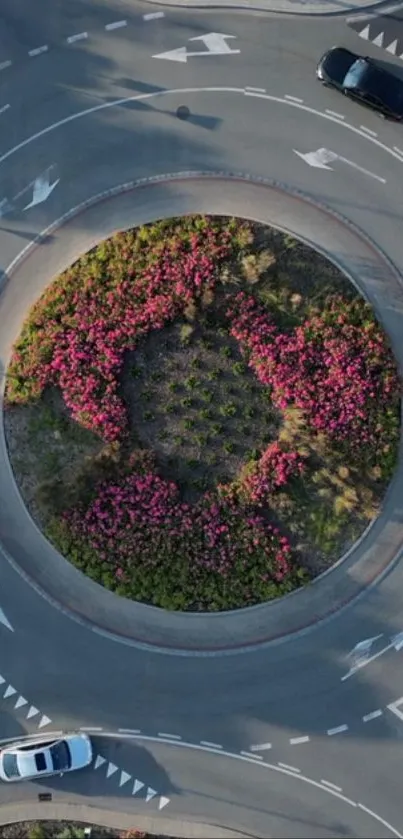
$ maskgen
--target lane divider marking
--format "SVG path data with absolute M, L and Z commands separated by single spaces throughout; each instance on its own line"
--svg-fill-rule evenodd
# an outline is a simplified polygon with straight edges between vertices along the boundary
M 103 728 L 102 727 L 90 726 L 83 726 L 78 730 L 85 732 L 99 732 L 103 731 Z
M 309 736 L 302 736 L 300 737 L 290 738 L 289 743 L 292 745 L 296 745 L 311 741 Z
M 122 20 L 114 22 L 113 22 L 106 25 L 105 28 L 106 31 L 112 31 L 119 28 L 126 27 L 127 25 L 127 20 Z
M 219 749 L 223 749 L 223 746 L 219 744 L 214 743 L 209 741 L 200 741 L 200 745 L 208 748 Z
M 344 115 L 329 109 L 326 109 L 325 112 L 330 115 L 342 120 L 346 119 Z
M 245 90 L 254 92 L 259 93 L 266 93 L 266 89 L 251 86 L 247 86 L 246 85 Z
M 83 32 L 70 36 L 66 39 L 68 44 L 72 44 L 79 41 L 84 40 L 88 38 L 88 33 L 86 32 Z
M 342 792 L 342 788 L 326 780 L 322 779 L 321 782 L 323 784 L 341 793 Z
M 134 729 L 120 728 L 118 729 L 119 733 L 131 735 L 137 735 L 141 733 L 141 730 L 139 729 Z
M 290 771 L 294 773 L 300 774 L 301 772 L 301 770 L 295 767 L 279 762 L 278 761 L 278 766 Z
M 367 132 L 370 136 L 376 137 L 378 136 L 377 132 L 374 131 L 370 129 L 363 125 L 360 125 L 360 129 L 363 131 Z
M 268 750 L 272 748 L 272 744 L 270 743 L 263 743 L 265 744 L 254 745 L 250 746 L 250 751 L 253 752 L 257 752 L 265 750 Z
M 179 735 L 161 732 L 159 732 L 158 735 L 158 737 L 168 738 L 171 739 L 176 740 L 180 740 L 183 738 Z
M 304 100 L 300 98 L 293 96 L 285 94 L 284 97 L 286 99 L 297 103 L 302 104 Z
M 327 734 L 328 736 L 332 736 L 343 732 L 348 730 L 348 725 L 344 724 L 337 727 L 333 728 L 327 730 Z
M 143 18 L 146 22 L 147 21 L 155 19 L 159 19 L 165 17 L 165 16 L 164 12 L 159 11 L 161 12 L 156 12 L 143 14 Z
M 13 64 L 12 63 L 9 59 L 8 61 L 3 61 L 5 62 L 0 63 L 0 71 L 9 67 Z
M 10 104 L 6 104 L 0 108 L 0 114 L 4 113 L 6 111 L 10 108 Z
M 48 45 L 43 45 L 43 46 L 33 49 L 28 52 L 29 57 L 35 57 L 48 51 Z
M 367 722 L 379 717 L 383 715 L 383 710 L 379 709 L 368 714 L 363 716 L 362 719 L 363 722 Z
M 263 756 L 262 755 L 254 754 L 249 753 L 251 752 L 244 751 L 240 751 L 240 755 L 241 755 L 252 758 L 252 759 L 257 760 L 263 760 Z

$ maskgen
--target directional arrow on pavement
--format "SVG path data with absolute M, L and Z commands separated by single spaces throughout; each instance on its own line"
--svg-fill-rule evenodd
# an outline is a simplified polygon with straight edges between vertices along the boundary
M 403 649 L 403 632 L 399 632 L 391 638 L 389 643 L 380 650 L 372 655 L 370 655 L 371 650 L 374 643 L 384 636 L 381 634 L 360 642 L 356 644 L 347 657 L 352 660 L 352 665 L 347 673 L 341 677 L 341 681 L 345 681 L 360 669 L 372 662 L 391 649 L 395 649 L 397 652 Z
M 14 632 L 14 630 L 12 626 L 8 620 L 3 610 L 0 607 L 0 623 L 1 623 L 7 628 L 11 631 Z
M 33 186 L 33 196 L 31 202 L 24 207 L 24 211 L 30 208 L 46 201 L 49 196 L 58 184 L 60 180 L 59 178 L 52 183 L 50 183 L 49 173 L 45 175 L 42 175 L 35 179 Z
M 187 51 L 186 47 L 182 47 L 159 54 L 154 55 L 153 58 L 164 59 L 174 61 L 181 63 L 186 63 L 188 58 L 196 56 L 219 55 L 240 54 L 240 49 L 231 49 L 225 40 L 235 38 L 236 36 L 213 32 L 205 35 L 193 37 L 189 41 L 202 41 L 207 48 L 207 51 L 195 51 L 193 52 Z
M 386 180 L 353 162 L 325 148 L 320 148 L 315 151 L 303 153 L 293 149 L 293 152 L 306 162 L 309 166 L 333 171 L 333 168 L 327 164 L 337 161 L 339 161 L 372 178 L 386 185 Z

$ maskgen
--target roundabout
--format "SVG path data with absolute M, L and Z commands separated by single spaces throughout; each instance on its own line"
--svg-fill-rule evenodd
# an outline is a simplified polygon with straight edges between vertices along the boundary
M 258 835 L 309 836 L 315 826 L 316 835 L 401 835 L 399 766 L 401 718 L 396 710 L 403 686 L 399 668 L 399 644 L 390 641 L 403 629 L 399 592 L 401 583 L 402 497 L 399 471 L 391 485 L 380 517 L 338 566 L 312 586 L 283 601 L 232 614 L 174 615 L 129 603 L 116 608 L 114 596 L 88 581 L 55 554 L 26 513 L 11 476 L 2 436 L 0 605 L 13 631 L 4 624 L 0 669 L 4 684 L 2 740 L 37 730 L 40 721 L 55 730 L 85 726 L 110 732 L 133 726 L 151 738 L 170 731 L 186 744 L 210 743 L 216 768 L 211 769 L 201 750 L 167 744 L 153 747 L 146 739 L 133 764 L 99 752 L 107 760 L 140 781 L 166 798 L 176 819 L 217 825 Z M 23 131 L 17 124 L 1 154 L 3 194 L 8 203 L 2 219 L 1 363 L 4 371 L 23 316 L 44 285 L 81 253 L 115 231 L 163 217 L 191 213 L 238 214 L 276 226 L 310 243 L 341 267 L 371 302 L 401 363 L 402 308 L 400 222 L 401 143 L 398 130 L 344 101 L 341 115 L 331 94 L 316 88 L 310 80 L 315 57 L 312 43 L 325 23 L 312 24 L 312 34 L 303 36 L 300 58 L 290 49 L 299 74 L 289 74 L 285 88 L 281 52 L 268 84 L 275 39 L 287 24 L 277 20 L 270 35 L 266 17 L 231 21 L 240 45 L 239 69 L 223 69 L 224 57 L 198 67 L 198 88 L 191 68 L 166 67 L 152 59 L 158 48 L 144 40 L 142 82 L 155 90 L 120 98 L 110 97 L 108 80 L 101 104 L 89 88 L 90 106 L 74 110 L 61 93 L 53 115 L 40 95 L 34 112 L 28 111 Z M 77 789 L 55 788 L 52 800 L 89 802 L 91 795 L 102 795 L 103 807 L 142 816 L 142 805 L 95 785 L 98 768 L 91 787 L 77 775 Z M 227 31 L 221 13 L 198 14 L 183 13 L 191 38 L 201 31 Z M 354 804 L 320 802 L 298 775 L 335 785 Z M 351 650 L 367 638 L 376 646 L 346 682 Z M 326 172 L 300 158 L 320 148 L 337 155 Z M 159 31 L 159 53 L 183 39 L 176 12 L 167 28 L 166 45 Z M 264 751 L 249 751 L 270 744 L 271 781 L 262 780 Z M 251 753 L 241 771 L 229 769 L 232 754 Z M 33 784 L 18 791 L 18 801 L 35 799 L 39 787 Z M 326 23 L 328 44 L 341 35 L 342 23 Z M 264 93 L 246 88 L 245 67 L 250 83 L 264 79 Z M 175 117 L 180 105 L 190 109 L 186 120 Z M 262 48 L 262 28 L 271 43 L 271 53 Z M 6 810 L 9 793 L 2 786 L 0 802 Z M 121 64 L 130 63 L 128 48 L 122 49 Z M 21 98 L 21 77 L 15 77 L 16 90 Z M 369 802 L 380 819 L 371 821 Z M 174 779 L 171 785 L 162 783 L 167 773 Z

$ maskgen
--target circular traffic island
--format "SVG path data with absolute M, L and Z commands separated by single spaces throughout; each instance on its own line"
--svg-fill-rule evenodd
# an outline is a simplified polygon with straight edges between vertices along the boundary
M 8 368 L 4 419 L 9 456 L 21 494 L 33 518 L 60 552 L 93 580 L 125 597 L 171 610 L 194 611 L 230 610 L 275 599 L 307 583 L 343 556 L 377 514 L 397 461 L 400 426 L 400 379 L 387 339 L 368 304 L 334 265 L 296 239 L 262 225 L 224 217 L 189 216 L 159 222 L 117 234 L 86 254 L 48 287 L 26 318 Z

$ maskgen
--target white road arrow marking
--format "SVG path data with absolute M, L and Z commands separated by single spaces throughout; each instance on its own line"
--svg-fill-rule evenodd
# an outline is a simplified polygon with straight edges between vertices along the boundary
M 305 154 L 293 149 L 294 153 L 298 155 L 302 159 L 310 166 L 313 167 L 325 169 L 332 171 L 333 167 L 327 165 L 328 163 L 338 161 L 337 160 L 374 179 L 386 185 L 386 180 L 353 162 L 325 148 L 321 148 L 315 151 L 306 153 Z
M 119 783 L 119 787 L 121 787 L 130 780 L 132 776 L 130 774 L 123 770 L 121 770 L 121 774 Z
M 135 795 L 144 787 L 144 783 L 136 779 L 134 782 L 132 793 L 132 795 Z
M 166 797 L 162 796 L 161 796 L 159 801 L 158 808 L 160 810 L 161 810 L 169 803 L 170 799 Z
M 403 632 L 400 632 L 391 639 L 391 641 L 396 651 L 401 651 L 399 650 L 403 648 Z
M 403 697 L 399 699 L 392 703 L 388 704 L 387 708 L 393 713 L 400 719 L 403 720 L 403 711 L 399 708 L 403 703 Z
M 114 764 L 111 762 L 109 762 L 107 771 L 106 776 L 108 778 L 112 776 L 118 769 L 118 767 Z
M 14 632 L 14 630 L 12 626 L 8 620 L 3 610 L 0 607 L 0 623 L 1 623 L 7 628 L 11 631 Z M 0 202 L 0 218 L 1 216 L 1 210 L 3 202 Z
M 30 208 L 46 201 L 49 196 L 58 184 L 61 179 L 57 179 L 52 183 L 51 183 L 48 175 L 44 176 L 42 175 L 35 179 L 33 186 L 33 197 L 30 203 L 24 207 L 24 211 Z
M 100 755 L 97 755 L 94 766 L 94 769 L 98 769 L 100 767 L 105 763 L 106 763 L 106 758 Z
M 156 794 L 157 796 L 157 791 L 150 787 L 148 787 L 146 797 L 146 803 L 148 803 Z
M 193 41 L 202 41 L 208 49 L 206 51 L 188 52 L 186 47 L 182 47 L 152 56 L 158 59 L 164 59 L 182 63 L 186 63 L 189 57 L 213 55 L 227 55 L 240 53 L 240 49 L 231 49 L 225 39 L 235 38 L 235 36 L 212 32 L 202 36 L 197 36 L 188 40 Z

